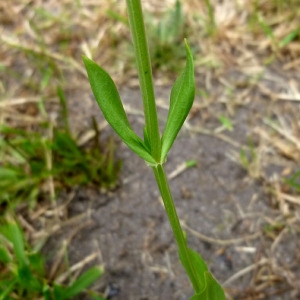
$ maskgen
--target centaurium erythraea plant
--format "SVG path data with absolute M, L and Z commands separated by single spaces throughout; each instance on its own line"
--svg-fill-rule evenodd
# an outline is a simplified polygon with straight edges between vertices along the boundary
M 134 132 L 128 120 L 118 91 L 115 84 L 107 72 L 89 58 L 82 56 L 94 96 L 106 120 L 127 146 L 147 163 L 153 170 L 163 201 L 178 247 L 180 259 L 189 277 L 195 293 L 190 300 L 224 300 L 225 296 L 222 288 L 209 271 L 204 261 L 199 254 L 189 247 L 185 236 L 181 227 L 164 169 L 164 164 L 168 154 L 193 104 L 195 92 L 194 65 L 192 53 L 188 44 L 185 39 L 186 59 L 186 64 L 185 68 L 174 84 L 171 91 L 169 112 L 164 130 L 161 136 L 159 131 L 156 105 L 155 100 L 152 74 L 141 4 L 141 0 L 127 0 L 127 9 L 137 65 L 144 109 L 145 123 L 143 140 Z

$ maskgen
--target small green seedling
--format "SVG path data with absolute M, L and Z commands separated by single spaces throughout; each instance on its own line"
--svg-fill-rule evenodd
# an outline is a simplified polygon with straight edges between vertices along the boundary
M 116 187 L 118 175 L 121 167 L 121 161 L 115 159 L 115 142 L 111 137 L 106 143 L 100 144 L 98 127 L 94 120 L 95 139 L 90 147 L 79 147 L 76 139 L 72 136 L 68 121 L 68 113 L 65 96 L 62 89 L 58 88 L 58 94 L 61 104 L 63 120 L 63 125 L 59 127 L 54 126 L 48 121 L 41 125 L 40 130 L 36 132 L 4 126 L 0 127 L 0 204 L 2 208 L 10 206 L 12 208 L 20 202 L 26 201 L 32 207 L 35 205 L 38 199 L 43 198 L 43 188 L 50 177 L 53 179 L 55 190 L 59 190 L 79 185 L 84 186 L 85 185 L 100 187 L 104 189 L 110 189 Z M 50 137 L 45 134 L 52 127 L 52 136 Z M 51 167 L 50 169 L 47 160 L 50 156 Z
M 151 67 L 140 0 L 127 0 L 128 13 L 137 63 L 144 108 L 145 121 L 144 134 L 144 139 L 140 138 L 131 128 L 125 112 L 116 86 L 107 72 L 90 59 L 84 56 L 83 59 L 94 96 L 107 121 L 128 147 L 144 160 L 153 170 L 164 204 L 179 250 L 179 256 L 193 286 L 195 293 L 191 300 L 221 300 L 225 299 L 224 293 L 221 287 L 210 273 L 204 261 L 198 253 L 188 247 L 187 241 L 181 227 L 164 169 L 164 164 L 168 154 L 188 114 L 193 103 L 195 93 L 194 66 L 192 53 L 186 40 L 185 44 L 187 60 L 185 69 L 176 81 L 171 91 L 169 112 L 163 134 L 160 136 L 158 125 L 157 113 L 155 101 Z
M 226 129 L 230 131 L 233 131 L 233 127 L 232 123 L 229 119 L 222 115 L 220 117 L 219 115 L 219 120 Z
M 246 148 L 241 149 L 240 154 L 240 162 L 241 164 L 248 173 L 251 178 L 255 179 L 259 179 L 261 176 L 261 167 L 259 157 L 252 140 L 250 138 L 248 141 L 248 147 Z

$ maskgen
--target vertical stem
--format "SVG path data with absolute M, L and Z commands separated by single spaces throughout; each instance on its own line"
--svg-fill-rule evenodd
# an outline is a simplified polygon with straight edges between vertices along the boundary
M 160 137 L 158 125 L 157 112 L 156 108 L 151 66 L 143 18 L 142 9 L 140 0 L 126 0 L 130 25 L 133 41 L 138 69 L 140 83 L 143 100 L 146 125 L 146 129 L 148 134 L 151 150 L 151 154 L 158 163 L 160 160 L 160 153 L 161 149 L 160 144 Z
M 187 262 L 186 268 L 188 269 L 187 272 L 190 276 L 191 281 L 194 289 L 198 293 L 201 289 L 200 282 L 197 280 L 196 271 L 192 262 L 191 261 L 187 246 L 186 240 L 183 233 L 179 220 L 174 203 L 170 190 L 163 166 L 159 163 L 156 167 L 152 167 L 159 188 L 170 223 L 181 255 L 183 259 Z

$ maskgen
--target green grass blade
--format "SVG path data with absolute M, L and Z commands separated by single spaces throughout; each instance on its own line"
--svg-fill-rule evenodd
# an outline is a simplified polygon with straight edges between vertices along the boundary
M 4 290 L 2 290 L 1 286 L 0 289 L 0 300 L 7 300 L 12 298 L 9 298 L 9 295 L 10 293 L 14 288 L 17 282 L 17 280 L 15 277 L 14 279 L 8 282 L 6 282 L 6 285 Z
M 279 46 L 280 48 L 281 46 L 281 48 L 286 46 L 295 39 L 297 38 L 297 37 L 300 33 L 300 28 L 298 29 L 296 29 L 291 32 L 280 41 Z
M 11 261 L 11 258 L 8 252 L 4 247 L 0 245 L 0 262 L 4 264 L 5 264 Z
M 54 283 L 53 288 L 53 298 L 56 300 L 64 300 L 68 299 L 65 291 L 66 289 L 63 287 L 59 285 Z
M 31 267 L 36 273 L 41 278 L 45 276 L 44 261 L 42 256 L 40 253 L 36 252 L 37 253 L 30 253 L 28 256 L 29 262 Z
M 0 233 L 2 233 L 13 245 L 15 254 L 17 258 L 20 265 L 21 266 L 26 266 L 28 265 L 28 261 L 26 256 L 24 243 L 23 241 L 23 237 L 22 233 L 17 224 L 13 222 L 9 222 L 9 223 L 5 225 L 0 227 Z
M 182 126 L 192 106 L 194 100 L 195 92 L 194 67 L 193 59 L 191 51 L 185 39 L 187 61 L 186 66 L 183 72 L 176 81 L 172 89 L 170 97 L 170 107 L 166 125 L 162 138 L 162 146 L 161 161 L 164 162 L 169 151 L 176 138 L 176 137 Z
M 103 273 L 103 269 L 98 267 L 93 267 L 87 271 L 76 280 L 71 286 L 66 289 L 66 292 L 67 298 L 71 298 L 77 295 L 85 289 L 101 276 Z
M 230 131 L 233 131 L 233 126 L 230 120 L 224 116 L 220 115 L 222 116 L 219 116 L 219 120 L 226 129 Z
M 129 148 L 146 161 L 152 164 L 156 163 L 144 144 L 144 143 L 133 131 L 129 123 L 117 89 L 109 74 L 94 62 L 83 55 L 83 59 L 87 72 L 91 87 L 97 102 L 106 120 Z
M 69 124 L 69 119 L 68 112 L 67 101 L 64 92 L 60 86 L 58 87 L 57 88 L 57 92 L 60 102 L 62 110 L 62 114 L 64 123 L 64 126 L 68 134 L 71 136 L 71 132 Z
M 29 290 L 35 291 L 39 291 L 41 288 L 41 283 L 38 279 L 34 277 L 29 265 L 29 261 L 26 255 L 24 242 L 23 239 L 23 234 L 16 222 L 9 222 L 0 228 L 0 232 L 13 244 L 14 252 L 16 256 L 18 264 L 18 270 L 17 275 L 19 284 Z

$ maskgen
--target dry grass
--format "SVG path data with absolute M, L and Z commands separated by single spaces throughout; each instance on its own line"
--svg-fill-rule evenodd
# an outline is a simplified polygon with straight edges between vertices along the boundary
M 252 279 L 246 291 L 228 290 L 229 294 L 240 299 L 265 299 L 288 289 L 293 290 L 295 297 L 300 293 L 299 278 L 293 267 L 300 264 L 300 252 L 289 247 L 293 261 L 283 260 L 285 243 L 300 235 L 300 202 L 299 193 L 281 179 L 289 177 L 296 171 L 300 161 L 300 93 L 299 78 L 295 73 L 300 68 L 300 8 L 299 1 L 251 1 L 247 0 L 231 1 L 211 1 L 214 12 L 211 18 L 204 1 L 186 0 L 183 4 L 183 12 L 188 29 L 189 39 L 194 49 L 198 76 L 205 79 L 203 84 L 205 91 L 212 91 L 215 81 L 222 87 L 217 99 L 212 97 L 195 104 L 196 113 L 206 109 L 216 100 L 225 105 L 229 116 L 234 116 L 237 107 L 248 105 L 256 93 L 268 99 L 270 106 L 268 116 L 273 115 L 273 122 L 268 118 L 262 118 L 260 123 L 252 129 L 259 141 L 254 150 L 258 159 L 249 161 L 248 170 L 249 176 L 261 180 L 270 196 L 270 205 L 274 211 L 274 217 L 265 219 L 267 229 L 257 234 L 265 241 L 266 249 L 257 253 L 254 263 L 233 275 L 225 284 L 231 283 L 247 273 L 253 273 Z M 0 96 L 0 125 L 7 124 L 14 127 L 35 129 L 47 119 L 56 118 L 57 102 L 56 87 L 61 84 L 65 91 L 89 90 L 81 58 L 82 54 L 92 57 L 110 72 L 119 85 L 129 84 L 135 85 L 136 79 L 130 45 L 130 36 L 126 22 L 125 1 L 66 0 L 60 1 L 22 0 L 0 2 Z M 59 216 L 60 223 L 53 227 L 45 223 L 50 213 L 55 221 L 55 209 L 48 205 L 41 207 L 28 219 L 21 214 L 20 221 L 32 239 L 43 239 L 73 222 L 66 217 Z M 227 141 L 237 150 L 229 155 L 240 164 L 239 153 L 243 146 L 223 132 L 193 126 L 187 123 L 188 130 L 201 134 L 209 134 Z M 169 0 L 163 6 L 161 1 L 143 1 L 145 9 L 150 15 L 154 24 L 167 12 L 174 7 L 175 1 Z M 278 176 L 268 177 L 263 170 L 275 161 L 284 169 Z M 237 240 L 214 240 L 194 232 L 200 239 L 219 244 L 235 244 Z M 230 82 L 226 77 L 228 70 L 238 70 L 241 76 Z M 271 62 L 282 74 L 281 78 L 266 70 Z M 32 227 L 37 217 L 42 221 L 42 229 L 38 231 Z M 157 75 L 159 82 L 170 82 L 158 70 Z M 234 94 L 234 102 L 227 101 L 229 90 Z M 43 112 L 39 106 L 40 101 L 46 105 L 48 113 Z M 76 228 L 66 240 L 68 244 L 77 232 Z M 58 207 L 58 214 L 65 212 L 63 207 Z M 277 284 L 281 289 L 271 290 Z M 58 265 L 50 272 L 55 273 Z M 239 248 L 241 252 L 249 249 Z M 62 259 L 58 254 L 57 261 Z

